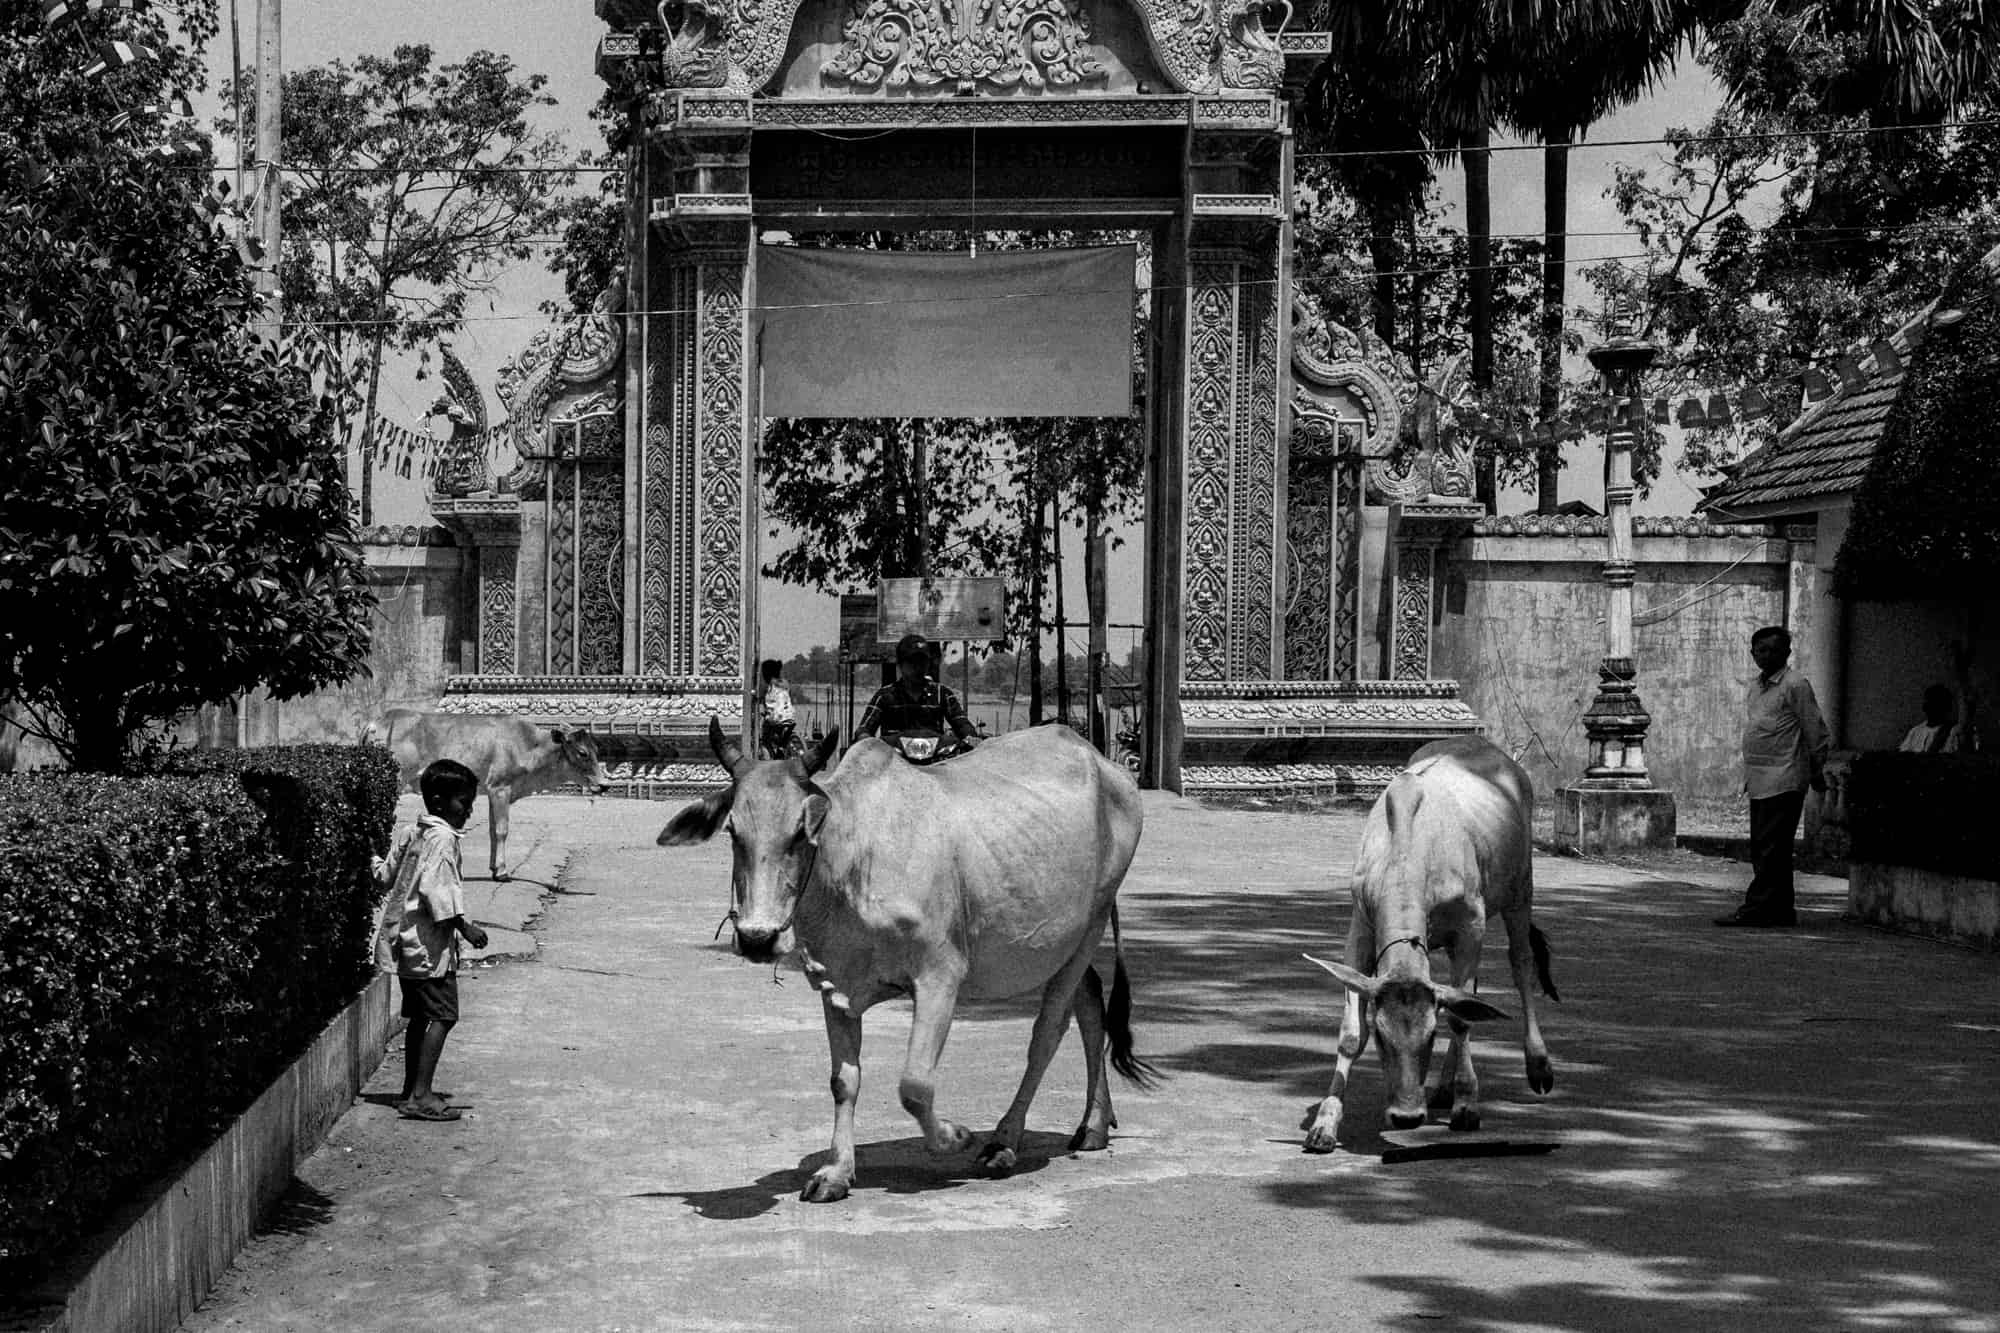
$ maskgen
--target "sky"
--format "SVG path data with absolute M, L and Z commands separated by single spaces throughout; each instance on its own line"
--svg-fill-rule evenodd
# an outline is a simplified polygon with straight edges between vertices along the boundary
M 442 64 L 482 49 L 508 54 L 520 72 L 545 74 L 557 106 L 546 109 L 543 123 L 579 151 L 599 146 L 598 132 L 587 118 L 601 87 L 593 68 L 596 43 L 604 29 L 588 0 L 432 0 L 420 5 L 334 0 L 293 1 L 283 9 L 283 57 L 287 70 L 389 50 L 399 44 L 428 43 Z M 1604 195 L 1617 164 L 1661 159 L 1658 147 L 1596 147 L 1593 142 L 1657 137 L 1667 127 L 1699 125 L 1721 99 L 1711 80 L 1690 58 L 1647 97 L 1600 123 L 1571 155 L 1571 305 L 1587 296 L 1578 274 L 1584 265 L 1639 249 Z M 539 303 L 561 297 L 561 282 L 536 258 L 504 272 L 491 299 L 476 299 L 452 346 L 487 392 L 487 410 L 496 423 L 504 413 L 491 388 L 497 371 L 543 324 Z M 787 656 L 836 637 L 837 605 L 834 599 L 766 581 L 758 656 Z M 1491 167 L 1494 233 L 1540 234 L 1542 165 L 1539 151 L 1497 152 Z M 407 368 L 385 371 L 379 409 L 387 419 L 421 431 L 426 410 L 440 391 L 436 379 L 418 381 Z M 1140 618 L 1141 544 L 1136 529 L 1111 557 L 1108 576 L 1111 622 L 1135 622 Z M 378 522 L 427 522 L 421 486 L 377 474 Z M 1581 444 L 1562 474 L 1561 498 L 1601 503 L 1595 444 Z M 1642 514 L 1687 514 L 1697 498 L 1694 487 L 1670 472 L 1636 508 Z M 224 32 L 211 50 L 212 82 L 219 87 L 230 69 L 229 0 L 224 0 Z M 235 0 L 244 60 L 255 52 L 256 0 Z M 1447 170 L 1439 181 L 1453 224 L 1462 195 L 1462 177 Z M 1066 584 L 1071 616 L 1082 617 L 1081 560 L 1075 560 Z M 1513 491 L 1502 496 L 1503 512 L 1533 509 L 1533 496 Z M 1113 633 L 1112 651 L 1122 658 L 1128 633 Z

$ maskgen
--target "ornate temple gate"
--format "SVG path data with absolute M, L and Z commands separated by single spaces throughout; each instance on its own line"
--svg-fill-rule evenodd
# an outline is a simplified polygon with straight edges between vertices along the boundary
M 479 674 L 453 679 L 444 706 L 461 712 L 504 710 L 599 730 L 635 789 L 673 790 L 718 780 L 703 737 L 709 715 L 742 724 L 755 655 L 758 398 L 752 337 L 760 233 L 1054 227 L 1150 233 L 1155 285 L 1147 393 L 1145 781 L 1179 790 L 1304 784 L 1372 790 L 1425 738 L 1477 727 L 1451 683 L 1427 680 L 1432 548 L 1479 511 L 1458 490 L 1451 458 L 1434 446 L 1392 468 L 1385 456 L 1413 422 L 1412 393 L 1387 358 L 1292 311 L 1289 81 L 1329 48 L 1325 34 L 1285 32 L 1290 6 L 1262 0 L 1036 0 L 1006 8 L 967 0 L 688 0 L 655 9 L 636 0 L 596 0 L 607 24 L 598 67 L 635 111 L 624 288 L 594 316 L 538 340 L 502 380 L 524 464 L 490 489 L 436 497 L 436 513 L 480 550 Z M 1388 679 L 1363 679 L 1361 516 L 1371 487 L 1400 507 L 1394 544 L 1398 645 Z

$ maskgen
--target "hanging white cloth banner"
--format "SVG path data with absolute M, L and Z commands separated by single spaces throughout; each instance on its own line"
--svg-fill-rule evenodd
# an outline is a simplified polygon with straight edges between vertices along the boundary
M 1125 417 L 1131 415 L 1136 248 L 1128 245 L 965 255 L 759 245 L 756 258 L 757 330 L 765 417 L 860 418 Z

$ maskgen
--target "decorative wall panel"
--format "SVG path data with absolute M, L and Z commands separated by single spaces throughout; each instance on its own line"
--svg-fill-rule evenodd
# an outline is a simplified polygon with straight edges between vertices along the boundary
M 490 544 L 479 547 L 479 670 L 485 674 L 511 674 L 517 671 L 516 612 L 519 545 Z
M 1391 678 L 1398 680 L 1421 680 L 1429 675 L 1434 553 L 1428 545 L 1406 544 L 1398 546 L 1394 593 L 1394 617 Z
M 1260 272 L 1242 287 L 1240 301 L 1246 313 L 1238 396 L 1242 419 L 1237 434 L 1236 483 L 1243 502 L 1233 527 L 1232 640 L 1239 645 L 1234 674 L 1238 679 L 1267 680 L 1272 677 L 1274 661 L 1274 608 L 1278 593 L 1276 555 L 1276 520 L 1278 304 L 1273 298 L 1274 284 Z M 1262 256 L 1274 271 L 1274 251 Z
M 1332 460 L 1301 451 L 1297 435 L 1289 465 L 1287 497 L 1288 602 L 1284 617 L 1285 677 L 1294 680 L 1327 679 L 1333 659 L 1334 480 Z
M 747 443 L 745 412 L 745 341 L 743 291 L 746 265 L 742 262 L 708 262 L 700 269 L 700 422 L 700 601 L 697 650 L 700 675 L 735 676 L 744 670 L 742 638 L 745 505 L 743 482 Z
M 547 620 L 549 640 L 548 658 L 550 674 L 564 675 L 576 673 L 577 481 L 574 463 L 564 460 L 552 464 L 548 498 Z
M 577 464 L 577 673 L 583 675 L 618 675 L 623 669 L 623 475 L 616 462 L 588 461 Z
M 1191 266 L 1188 371 L 1186 391 L 1186 441 L 1183 540 L 1184 638 L 1182 675 L 1188 681 L 1221 680 L 1228 676 L 1231 437 L 1235 426 L 1239 265 L 1232 263 L 1198 262 Z

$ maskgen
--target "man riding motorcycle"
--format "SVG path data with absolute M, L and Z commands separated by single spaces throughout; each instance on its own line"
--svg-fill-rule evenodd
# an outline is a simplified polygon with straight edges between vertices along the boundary
M 921 634 L 907 634 L 896 644 L 897 679 L 879 689 L 871 699 L 856 729 L 857 736 L 878 735 L 911 758 L 922 760 L 976 747 L 980 738 L 954 691 L 928 675 L 930 660 L 928 644 Z M 948 732 L 956 745 L 940 746 Z

